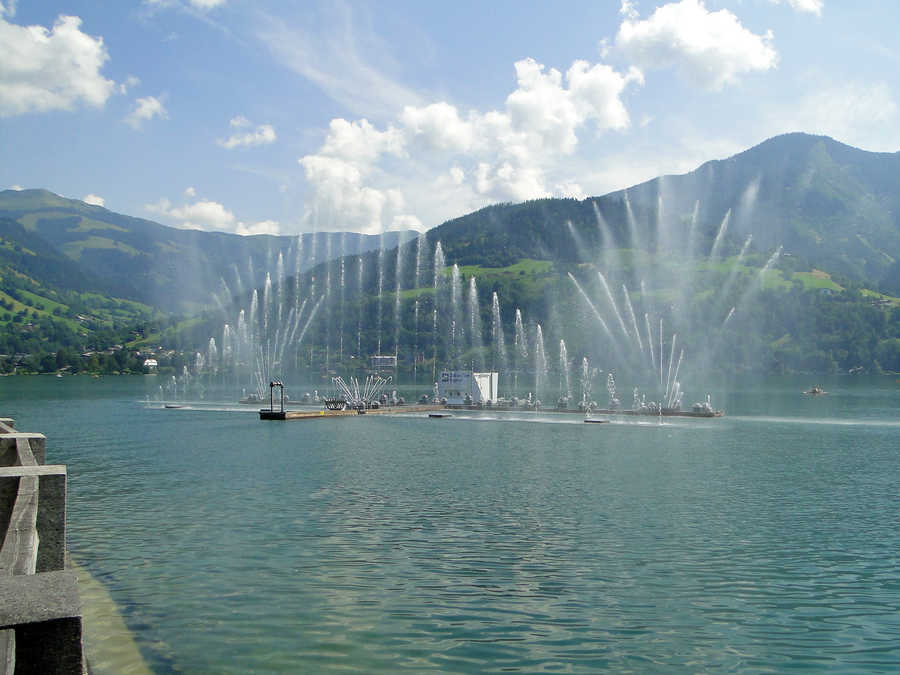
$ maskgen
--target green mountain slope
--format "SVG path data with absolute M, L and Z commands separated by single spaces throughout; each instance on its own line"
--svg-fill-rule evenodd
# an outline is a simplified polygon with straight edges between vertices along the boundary
M 554 199 L 492 206 L 450 221 L 428 232 L 432 243 L 440 240 L 449 260 L 463 264 L 508 265 L 523 257 L 574 262 L 596 260 L 602 247 L 645 248 L 700 258 L 708 255 L 727 213 L 728 220 L 719 250 L 723 254 L 738 252 L 749 234 L 754 235 L 750 251 L 769 252 L 777 246 L 814 266 L 872 286 L 895 278 L 900 249 L 900 154 L 872 153 L 846 146 L 826 137 L 792 134 L 774 138 L 728 159 L 708 162 L 689 174 L 658 178 L 622 191 L 584 200 Z
M 0 356 L 0 370 L 9 371 L 21 365 L 32 370 L 45 367 L 51 370 L 73 365 L 85 350 L 102 350 L 134 338 L 140 326 L 159 321 L 161 317 L 150 307 L 134 301 L 120 298 L 109 281 L 87 272 L 34 232 L 28 232 L 17 222 L 0 217 Z
M 63 198 L 45 190 L 0 191 L 0 216 L 15 220 L 27 230 L 40 236 L 88 273 L 112 282 L 121 295 L 153 304 L 168 310 L 182 310 L 211 303 L 213 293 L 223 291 L 223 280 L 229 288 L 238 285 L 262 286 L 266 273 L 275 274 L 279 253 L 284 258 L 286 268 L 291 269 L 295 256 L 297 237 L 259 235 L 249 236 L 172 228 L 147 220 L 120 214 L 76 200 Z M 352 233 L 343 234 L 303 235 L 305 265 L 339 255 L 342 241 L 344 252 L 368 251 L 380 247 L 379 237 Z M 387 233 L 384 245 L 390 248 L 396 245 L 399 233 Z
M 8 275 L 14 272 L 52 287 L 77 291 L 98 291 L 112 293 L 114 289 L 108 281 L 90 273 L 81 266 L 64 255 L 39 235 L 28 231 L 20 224 L 8 218 L 0 218 L 0 274 Z

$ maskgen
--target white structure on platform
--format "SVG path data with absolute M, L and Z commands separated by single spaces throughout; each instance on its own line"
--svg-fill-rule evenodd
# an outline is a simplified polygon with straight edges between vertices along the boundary
M 498 386 L 499 374 L 495 372 L 449 371 L 441 371 L 438 383 L 438 397 L 446 400 L 447 404 L 454 405 L 477 404 L 496 404 L 498 399 Z

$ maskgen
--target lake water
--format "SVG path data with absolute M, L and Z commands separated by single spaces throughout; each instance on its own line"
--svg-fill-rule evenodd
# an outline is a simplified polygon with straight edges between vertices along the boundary
M 161 673 L 560 671 L 564 672 L 741 670 L 890 671 L 900 664 L 900 386 L 895 377 L 755 380 L 714 390 L 713 403 L 728 413 L 721 419 L 626 420 L 608 425 L 585 425 L 579 417 L 548 414 L 458 415 L 438 421 L 422 416 L 375 416 L 292 422 L 261 422 L 247 406 L 205 403 L 174 410 L 141 403 L 158 385 L 154 378 L 35 378 L 0 379 L 0 414 L 16 418 L 18 429 L 46 433 L 48 462 L 68 464 L 70 551 L 108 589 L 151 670 Z M 813 398 L 801 395 L 812 384 L 823 384 L 829 395 Z

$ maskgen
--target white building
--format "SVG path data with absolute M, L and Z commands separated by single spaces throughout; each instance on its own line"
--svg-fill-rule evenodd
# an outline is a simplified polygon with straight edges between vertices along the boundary
M 486 372 L 480 373 L 469 371 L 441 371 L 438 382 L 438 397 L 447 401 L 451 405 L 480 404 L 496 404 L 498 399 L 498 386 L 499 374 L 495 372 Z

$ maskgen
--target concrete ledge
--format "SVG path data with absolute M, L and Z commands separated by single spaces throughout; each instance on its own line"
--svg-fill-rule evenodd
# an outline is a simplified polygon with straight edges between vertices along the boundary
M 63 569 L 65 560 L 66 488 L 66 467 L 62 465 L 0 467 L 0 505 L 13 504 L 19 493 L 19 479 L 25 477 L 36 477 L 38 481 L 38 493 L 36 523 L 37 534 L 40 543 L 37 553 L 36 572 L 47 572 Z M 5 521 L 0 523 L 4 531 L 8 529 L 10 512 L 6 512 Z
M 15 431 L 14 426 L 15 422 L 13 418 L 0 417 L 0 433 L 9 433 Z
M 6 630 L 0 630 L 0 675 L 14 675 L 15 669 L 15 632 L 10 629 Z
M 31 476 L 19 478 L 18 492 L 7 529 L 0 545 L 0 575 L 35 574 L 39 539 L 36 526 L 38 507 L 38 477 Z
M 46 438 L 43 434 L 33 433 L 12 432 L 0 434 L 0 467 L 40 464 L 44 464 L 46 460 Z
M 79 675 L 83 674 L 82 639 L 82 627 L 76 577 L 73 572 L 61 571 L 32 575 L 0 578 L 0 629 L 15 629 L 15 675 L 57 673 Z

